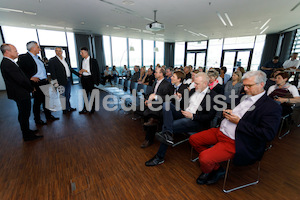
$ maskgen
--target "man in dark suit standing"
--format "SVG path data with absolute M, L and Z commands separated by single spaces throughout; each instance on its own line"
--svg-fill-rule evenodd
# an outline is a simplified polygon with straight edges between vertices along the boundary
M 199 154 L 199 160 L 202 173 L 197 179 L 197 184 L 212 184 L 217 182 L 225 173 L 219 163 L 233 158 L 233 162 L 238 165 L 245 165 L 252 164 L 261 159 L 265 151 L 266 143 L 269 141 L 273 140 L 277 132 L 281 118 L 281 107 L 273 100 L 267 96 L 264 87 L 266 80 L 266 74 L 261 71 L 252 71 L 246 73 L 242 78 L 245 91 L 247 95 L 244 101 L 242 101 L 232 110 L 225 110 L 223 114 L 225 118 L 221 123 L 220 128 L 214 128 L 200 132 L 191 136 L 189 141 L 192 146 Z
M 78 72 L 81 74 L 81 78 L 82 88 L 86 91 L 87 95 L 90 99 L 92 92 L 93 88 L 94 90 L 94 85 L 99 85 L 100 81 L 100 72 L 98 64 L 96 59 L 91 58 L 89 55 L 88 49 L 86 47 L 82 47 L 80 53 L 83 59 L 82 63 L 82 67 L 80 71 Z M 95 112 L 95 103 L 94 101 L 91 110 L 89 109 L 86 108 L 86 104 L 83 109 L 83 110 L 78 113 L 83 114 L 89 113 L 87 112 L 90 110 L 91 114 Z
M 47 85 L 49 84 L 47 77 L 46 70 L 43 62 L 37 54 L 40 52 L 40 48 L 36 41 L 31 41 L 26 44 L 26 46 L 28 51 L 26 54 L 22 54 L 20 55 L 18 60 L 18 64 L 25 74 L 30 80 L 34 88 L 33 96 L 34 98 L 33 110 L 35 123 L 39 125 L 43 125 L 48 124 L 40 119 L 40 107 L 42 103 L 45 115 L 47 120 L 51 120 L 52 121 L 60 119 L 55 117 L 51 114 L 51 112 L 45 106 L 45 96 L 43 92 L 41 91 L 40 86 Z
M 1 51 L 4 57 L 1 63 L 1 71 L 5 82 L 7 93 L 8 98 L 14 100 L 16 103 L 19 111 L 18 118 L 23 136 L 24 141 L 33 140 L 44 136 L 40 135 L 36 135 L 37 130 L 30 130 L 29 125 L 29 120 L 31 108 L 31 98 L 30 93 L 34 90 L 29 80 L 24 73 L 18 66 L 15 62 L 14 59 L 18 58 L 18 54 L 17 50 L 14 45 L 8 44 L 1 44 Z
M 76 110 L 76 108 L 72 108 L 70 104 L 71 89 L 72 79 L 72 73 L 73 73 L 78 76 L 81 75 L 73 69 L 71 68 L 69 60 L 63 57 L 62 52 L 63 54 L 63 51 L 61 47 L 56 47 L 55 50 L 56 56 L 55 56 L 49 60 L 49 70 L 51 74 L 51 79 L 53 80 L 57 80 L 58 84 L 63 86 L 65 90 L 63 94 L 62 95 L 66 97 L 66 109 L 62 111 L 65 115 L 67 112 L 71 112 Z

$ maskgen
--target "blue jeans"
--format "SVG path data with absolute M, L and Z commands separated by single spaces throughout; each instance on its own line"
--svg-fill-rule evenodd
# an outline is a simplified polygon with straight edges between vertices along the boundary
M 197 121 L 193 121 L 192 119 L 185 118 L 183 114 L 182 116 L 181 109 L 180 111 L 176 111 L 174 104 L 173 104 L 169 102 L 165 102 L 163 105 L 163 126 L 162 131 L 165 132 L 167 131 L 174 134 L 182 133 L 187 132 L 196 132 L 201 130 L 201 123 Z M 158 157 L 159 157 L 163 159 L 165 156 L 166 150 L 167 152 L 168 145 L 161 143 L 160 147 L 157 153 Z M 168 104 L 170 104 L 170 109 L 166 110 L 167 103 Z
M 71 90 L 71 78 L 67 78 L 67 83 L 68 84 L 64 85 L 65 91 L 62 95 L 66 97 L 66 110 L 70 110 L 71 106 L 70 104 Z

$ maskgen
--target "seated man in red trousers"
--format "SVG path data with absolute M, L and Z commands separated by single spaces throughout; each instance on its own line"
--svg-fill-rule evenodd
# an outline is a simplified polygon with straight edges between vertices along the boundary
M 224 176 L 225 172 L 218 164 L 231 158 L 236 165 L 245 165 L 252 164 L 261 159 L 264 153 L 266 144 L 269 141 L 273 140 L 277 132 L 281 118 L 281 107 L 273 100 L 267 96 L 264 87 L 266 80 L 266 74 L 261 71 L 252 71 L 247 73 L 242 77 L 245 92 L 248 96 L 242 101 L 232 110 L 226 110 L 222 112 L 225 119 L 223 119 L 219 128 L 214 128 L 200 132 L 191 136 L 189 141 L 192 146 L 199 154 L 199 160 L 202 173 L 197 179 L 197 184 L 212 184 L 217 182 L 220 178 Z

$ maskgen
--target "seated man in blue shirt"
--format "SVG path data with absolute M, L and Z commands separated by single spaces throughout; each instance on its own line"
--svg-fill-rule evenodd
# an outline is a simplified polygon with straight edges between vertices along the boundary
M 279 58 L 278 56 L 274 56 L 272 60 L 266 63 L 262 66 L 261 65 L 261 70 L 266 73 L 268 79 L 269 78 L 270 78 L 271 75 L 274 70 L 274 69 L 281 68 L 282 68 L 282 64 L 283 63 L 279 62 Z

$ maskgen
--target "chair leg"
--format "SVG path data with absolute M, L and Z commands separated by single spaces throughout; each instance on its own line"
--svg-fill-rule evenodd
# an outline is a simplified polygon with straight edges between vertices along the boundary
M 178 142 L 173 144 L 172 147 L 174 147 L 188 141 L 189 139 L 190 138 L 185 138 L 187 139 L 184 139 Z
M 193 158 L 193 147 L 191 147 L 191 154 L 190 159 L 192 162 L 196 162 L 199 158 L 200 157 Z
M 247 187 L 253 185 L 257 184 L 259 182 L 260 168 L 260 160 L 258 164 L 257 175 L 257 180 L 253 182 L 239 186 L 229 189 L 225 189 L 226 187 L 227 180 L 229 171 L 230 163 L 230 158 L 227 163 L 226 171 L 223 185 L 223 192 L 228 193 L 232 192 L 233 191 Z
M 283 118 L 282 121 L 279 131 L 280 131 L 278 134 L 278 138 L 281 139 L 285 136 L 290 133 L 291 126 L 288 122 L 288 117 L 290 116 L 287 116 Z M 287 126 L 288 129 L 285 133 L 281 134 L 282 129 L 284 122 L 288 125 Z

